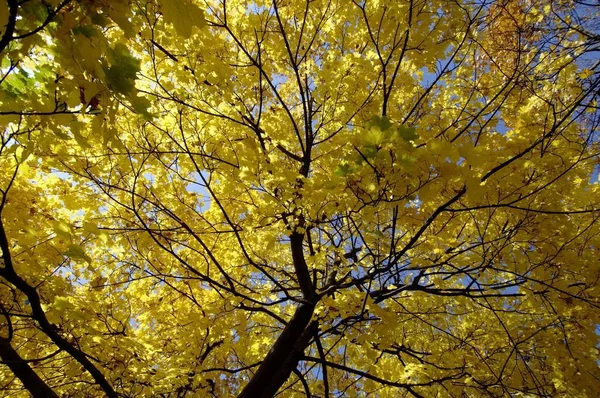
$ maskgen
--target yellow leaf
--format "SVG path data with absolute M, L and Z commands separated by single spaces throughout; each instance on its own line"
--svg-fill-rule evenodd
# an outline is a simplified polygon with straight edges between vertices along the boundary
M 109 10 L 108 14 L 113 21 L 121 28 L 127 38 L 132 38 L 135 34 L 135 29 L 129 18 L 131 14 L 131 8 L 126 2 L 120 3 L 122 2 L 113 1 Z
M 185 38 L 191 37 L 193 27 L 197 27 L 200 28 L 206 25 L 203 11 L 195 4 L 190 1 L 182 0 L 162 0 L 162 11 L 165 21 L 172 24 L 179 35 Z
M 98 235 L 101 233 L 98 227 L 94 224 L 88 222 L 84 222 L 82 226 L 83 230 L 87 232 L 92 233 L 96 235 Z
M 100 275 L 101 276 L 97 276 L 92 282 L 91 280 L 91 286 L 95 288 L 105 287 L 103 286 L 107 283 L 107 279 Z
M 72 234 L 71 226 L 70 225 L 63 221 L 54 221 L 53 224 L 53 229 L 56 234 L 61 237 L 69 239 L 71 238 Z
M 73 89 L 69 94 L 66 100 L 67 105 L 70 109 L 79 105 L 81 101 L 80 98 L 80 93 L 79 89 Z
M 592 75 L 593 75 L 594 72 L 592 70 L 588 69 L 583 69 L 578 75 L 579 78 L 582 79 L 586 79 Z

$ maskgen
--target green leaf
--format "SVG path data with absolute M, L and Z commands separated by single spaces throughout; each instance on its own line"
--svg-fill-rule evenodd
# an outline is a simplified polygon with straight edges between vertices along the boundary
M 346 176 L 350 173 L 351 169 L 351 166 L 347 163 L 342 163 L 337 166 L 335 171 L 334 173 L 339 176 L 345 177 Z
M 50 80 L 50 79 L 54 80 L 56 77 L 55 73 L 57 72 L 48 65 L 42 65 L 36 69 L 34 75 L 35 79 L 40 81 L 45 80 Z
M 379 150 L 379 147 L 376 145 L 368 144 L 360 148 L 360 150 L 363 156 L 368 159 L 371 159 L 376 157 Z
M 82 247 L 78 245 L 74 244 L 70 244 L 67 251 L 64 254 L 73 259 L 81 259 L 85 261 L 89 264 L 91 264 L 92 260 L 84 251 Z
M 144 118 L 148 120 L 152 119 L 152 114 L 147 110 L 150 108 L 151 104 L 147 98 L 139 96 L 131 97 L 129 99 L 133 107 L 137 113 L 141 114 Z
M 19 73 L 13 73 L 5 79 L 6 85 L 5 89 L 9 92 L 17 95 L 26 93 L 26 88 L 29 86 L 26 72 L 22 74 L 20 69 Z
M 140 61 L 131 54 L 125 45 L 121 44 L 117 44 L 114 48 L 109 50 L 110 66 L 104 65 L 103 66 L 109 88 L 118 93 L 126 95 L 133 93 L 135 89 L 135 82 L 137 74 L 140 70 Z
M 60 128 L 57 128 L 53 129 L 53 132 L 59 139 L 64 140 L 70 140 L 71 138 L 69 135 L 60 130 Z
M 366 134 L 362 138 L 363 143 L 366 145 L 373 145 L 377 147 L 387 141 L 388 137 L 388 134 L 382 131 L 377 128 L 372 128 L 366 132 Z
M 25 20 L 30 21 L 43 21 L 47 19 L 48 15 L 48 7 L 40 1 L 28 1 L 23 3 L 20 7 L 20 14 Z
M 105 27 L 107 24 L 107 19 L 104 14 L 100 14 L 96 12 L 91 15 L 90 18 L 93 24 L 103 27 Z
M 418 135 L 416 132 L 416 128 L 412 127 L 407 127 L 401 126 L 399 127 L 398 127 L 397 131 L 401 138 L 405 140 L 406 141 L 414 141 L 418 139 Z
M 206 25 L 203 11 L 195 4 L 186 0 L 162 0 L 162 12 L 165 21 L 172 24 L 179 35 L 185 38 L 190 38 L 194 26 L 200 28 Z
M 10 67 L 11 66 L 11 62 L 9 58 L 7 57 L 3 57 L 1 63 L 1 68 L 6 69 Z M 0 14 L 0 22 L 2 17 Z
M 88 38 L 90 38 L 98 36 L 99 31 L 94 27 L 90 25 L 86 25 L 84 26 L 77 26 L 72 29 L 72 32 L 77 35 L 78 34 L 82 35 Z
M 371 119 L 367 124 L 367 128 L 372 129 L 372 128 L 376 128 L 383 132 L 387 130 L 393 125 L 387 116 L 378 117 L 380 116 L 375 116 L 371 118 Z

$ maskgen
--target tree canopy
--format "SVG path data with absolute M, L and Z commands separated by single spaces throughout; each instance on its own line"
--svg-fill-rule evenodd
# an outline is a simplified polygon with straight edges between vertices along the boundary
M 596 1 L 548 0 L 9 0 L 0 2 L 0 250 L 0 392 L 10 397 L 363 397 L 594 397 L 599 390 L 600 273 L 599 94 L 600 7 Z

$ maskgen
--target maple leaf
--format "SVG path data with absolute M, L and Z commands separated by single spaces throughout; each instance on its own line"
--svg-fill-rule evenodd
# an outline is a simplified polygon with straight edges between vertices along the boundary
M 184 38 L 189 38 L 192 34 L 194 26 L 200 28 L 206 25 L 203 10 L 190 0 L 161 0 L 162 8 L 161 8 L 165 21 L 172 24 L 179 35 L 180 35 Z
M 599 313 L 600 186 L 598 176 L 600 70 L 594 56 L 598 46 L 599 8 L 594 2 L 542 1 L 298 1 L 96 0 L 8 0 L 0 4 L 0 388 L 15 397 L 230 396 L 249 398 L 312 396 L 546 396 L 595 397 L 599 389 L 597 352 Z
M 103 66 L 106 76 L 108 87 L 118 93 L 127 95 L 133 92 L 135 88 L 135 82 L 137 74 L 140 70 L 140 61 L 133 56 L 125 45 L 119 43 L 109 51 L 109 64 Z

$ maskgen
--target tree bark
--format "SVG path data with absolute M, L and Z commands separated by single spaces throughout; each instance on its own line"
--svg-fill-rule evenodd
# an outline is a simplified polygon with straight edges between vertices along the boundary
M 58 396 L 38 375 L 19 354 L 12 346 L 8 339 L 0 337 L 0 357 L 2 361 L 14 374 L 21 382 L 26 389 L 31 393 L 33 397 L 39 397 L 58 398 Z
M 290 245 L 295 273 L 305 301 L 297 307 L 293 316 L 282 332 L 250 381 L 237 398 L 271 398 L 287 380 L 291 374 L 296 368 L 311 337 L 316 333 L 318 326 L 316 322 L 310 322 L 316 306 L 317 300 L 316 294 L 304 256 L 303 249 L 304 234 L 293 232 L 290 237 Z
M 74 345 L 69 342 L 57 332 L 54 326 L 48 320 L 41 304 L 41 299 L 36 288 L 28 283 L 17 274 L 14 267 L 10 253 L 10 247 L 3 224 L 0 218 L 0 248 L 2 251 L 2 257 L 4 261 L 4 268 L 0 267 L 0 276 L 12 284 L 19 290 L 27 296 L 31 307 L 32 317 L 39 325 L 41 329 L 52 341 L 57 347 L 68 353 L 88 371 L 95 381 L 103 390 L 107 397 L 112 398 L 118 398 L 117 394 L 98 367 L 91 362 L 87 355 Z
M 296 310 L 292 318 L 286 326 L 269 352 L 257 371 L 238 397 L 239 398 L 268 398 L 273 397 L 278 390 L 286 381 L 297 366 L 305 347 L 317 326 L 316 323 L 310 323 L 311 318 L 316 305 L 313 303 L 307 303 L 299 305 Z

